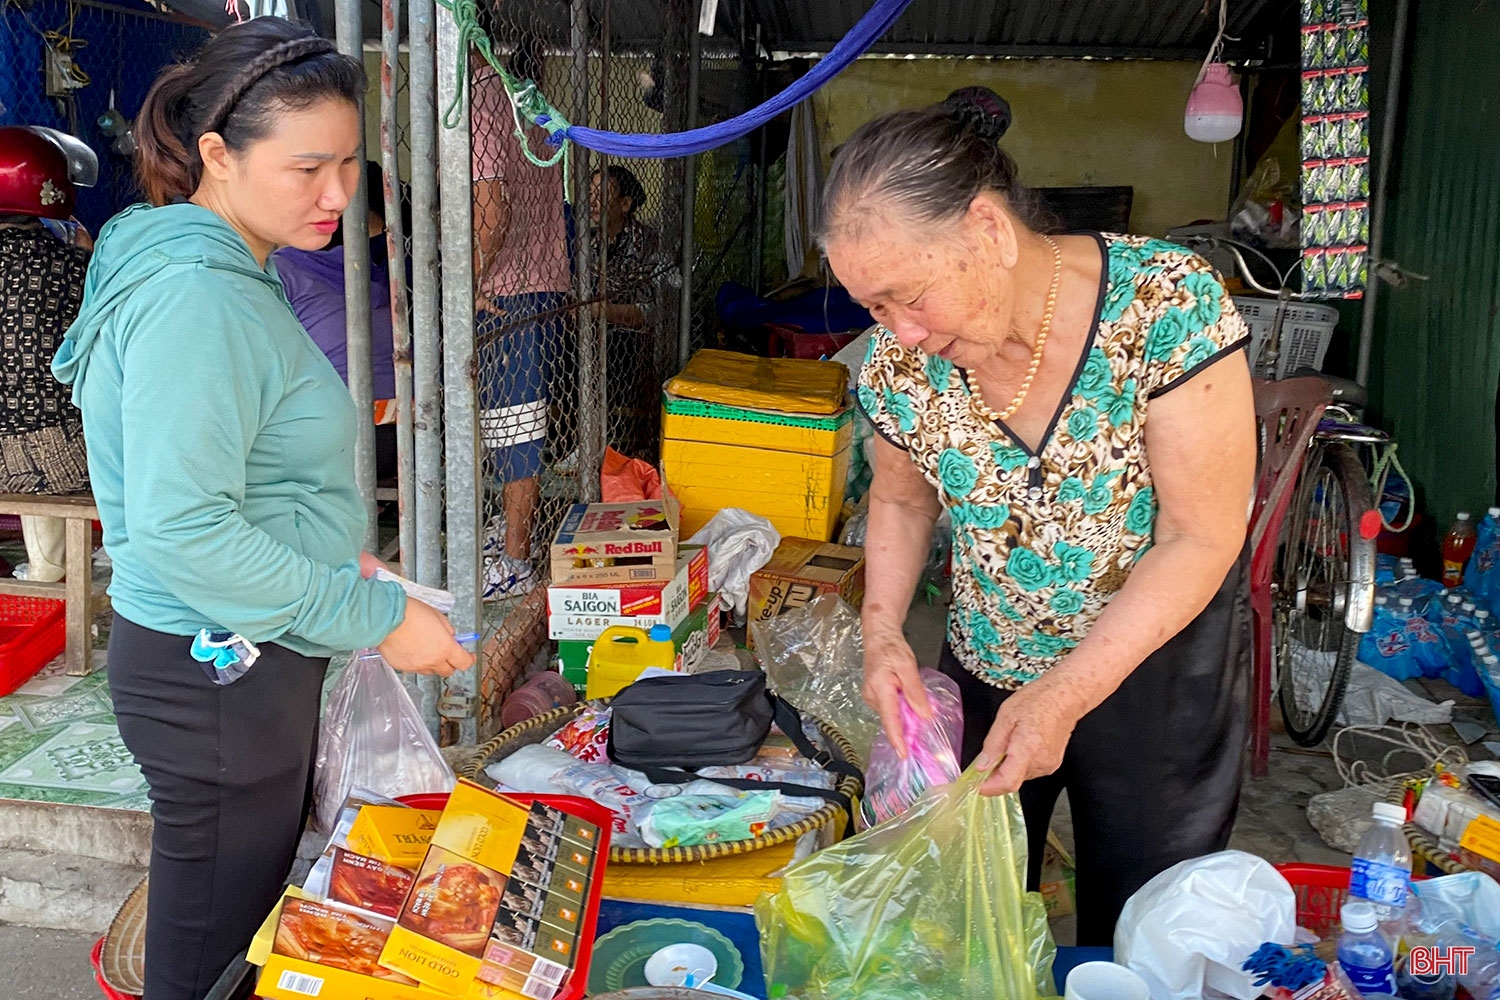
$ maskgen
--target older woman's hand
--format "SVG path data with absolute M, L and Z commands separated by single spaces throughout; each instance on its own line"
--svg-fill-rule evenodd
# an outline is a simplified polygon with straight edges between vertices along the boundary
M 1018 791 L 1024 781 L 1053 773 L 1060 767 L 1069 740 L 1078 721 L 1089 709 L 1088 704 L 1065 684 L 1054 681 L 1051 675 L 1045 675 L 1009 695 L 1002 704 L 975 763 L 983 770 L 994 768 L 994 772 L 981 784 L 981 794 L 996 795 Z
M 922 719 L 931 719 L 931 710 L 926 690 L 920 679 L 915 655 L 898 628 L 875 630 L 866 626 L 863 699 L 879 716 L 884 730 L 897 754 L 904 758 L 907 753 L 907 735 L 903 731 L 899 706 L 903 694 Z

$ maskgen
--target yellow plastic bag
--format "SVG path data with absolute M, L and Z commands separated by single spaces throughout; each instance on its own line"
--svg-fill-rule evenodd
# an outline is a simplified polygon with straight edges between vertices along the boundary
M 680 373 L 668 381 L 665 391 L 674 396 L 737 407 L 788 413 L 831 415 L 843 409 L 847 390 L 848 369 L 840 363 L 797 359 L 769 359 L 733 352 L 705 349 L 697 352 Z
M 1051 970 L 1055 948 L 1040 894 L 1025 892 L 1026 834 L 1017 796 L 990 797 L 977 794 L 984 775 L 972 768 L 955 783 L 927 790 L 905 814 L 789 867 L 779 893 L 762 896 L 756 905 L 769 997 L 802 1000 L 947 1000 L 951 998 L 1025 1000 L 1056 995 Z

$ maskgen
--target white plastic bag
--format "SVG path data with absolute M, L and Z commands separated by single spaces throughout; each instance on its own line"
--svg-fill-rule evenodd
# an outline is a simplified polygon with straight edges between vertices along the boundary
M 333 687 L 325 710 L 316 761 L 314 788 L 314 816 L 319 831 L 332 831 L 347 795 L 356 787 L 387 796 L 450 791 L 456 779 L 397 674 L 376 651 L 366 650 L 356 656 Z
M 1296 895 L 1284 877 L 1265 860 L 1241 851 L 1227 851 L 1181 862 L 1152 879 L 1127 901 L 1117 924 L 1114 941 L 1115 961 L 1125 965 L 1147 980 L 1153 1000 L 1187 1000 L 1204 997 L 1209 989 L 1243 1000 L 1253 1000 L 1263 992 L 1239 967 L 1264 942 L 1291 945 L 1296 935 Z
M 724 508 L 684 544 L 707 546 L 709 562 L 709 590 L 720 594 L 733 612 L 735 623 L 743 622 L 746 614 L 750 576 L 769 561 L 782 537 L 769 520 L 735 508 Z

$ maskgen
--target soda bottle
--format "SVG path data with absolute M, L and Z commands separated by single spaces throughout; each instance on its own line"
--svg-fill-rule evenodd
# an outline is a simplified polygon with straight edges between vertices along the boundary
M 1369 902 L 1351 899 L 1343 904 L 1341 915 L 1344 930 L 1337 947 L 1338 962 L 1355 987 L 1364 995 L 1379 993 L 1395 995 L 1394 956 L 1390 944 L 1379 930 L 1376 908 Z
M 1474 550 L 1477 539 L 1477 534 L 1468 512 L 1459 512 L 1444 539 L 1442 547 L 1443 569 L 1443 582 L 1445 586 L 1456 587 L 1463 583 L 1466 564 Z
M 1378 801 L 1372 808 L 1372 823 L 1362 836 L 1352 862 L 1349 894 L 1351 898 L 1368 902 L 1377 922 L 1386 917 L 1398 917 L 1404 912 L 1410 885 L 1412 862 L 1410 846 L 1401 828 L 1406 819 L 1406 811 L 1401 805 Z

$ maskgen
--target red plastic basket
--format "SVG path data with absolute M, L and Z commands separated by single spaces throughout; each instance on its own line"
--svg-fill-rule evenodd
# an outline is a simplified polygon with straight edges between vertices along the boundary
M 61 652 L 65 646 L 65 602 L 60 600 L 0 595 L 0 697 L 12 693 Z
M 1301 863 L 1288 863 L 1275 866 L 1287 880 L 1296 894 L 1297 924 L 1323 937 L 1341 925 L 1340 909 L 1348 893 L 1351 874 L 1350 868 Z M 1413 876 L 1414 880 L 1422 880 L 1428 876 L 1418 874 Z

